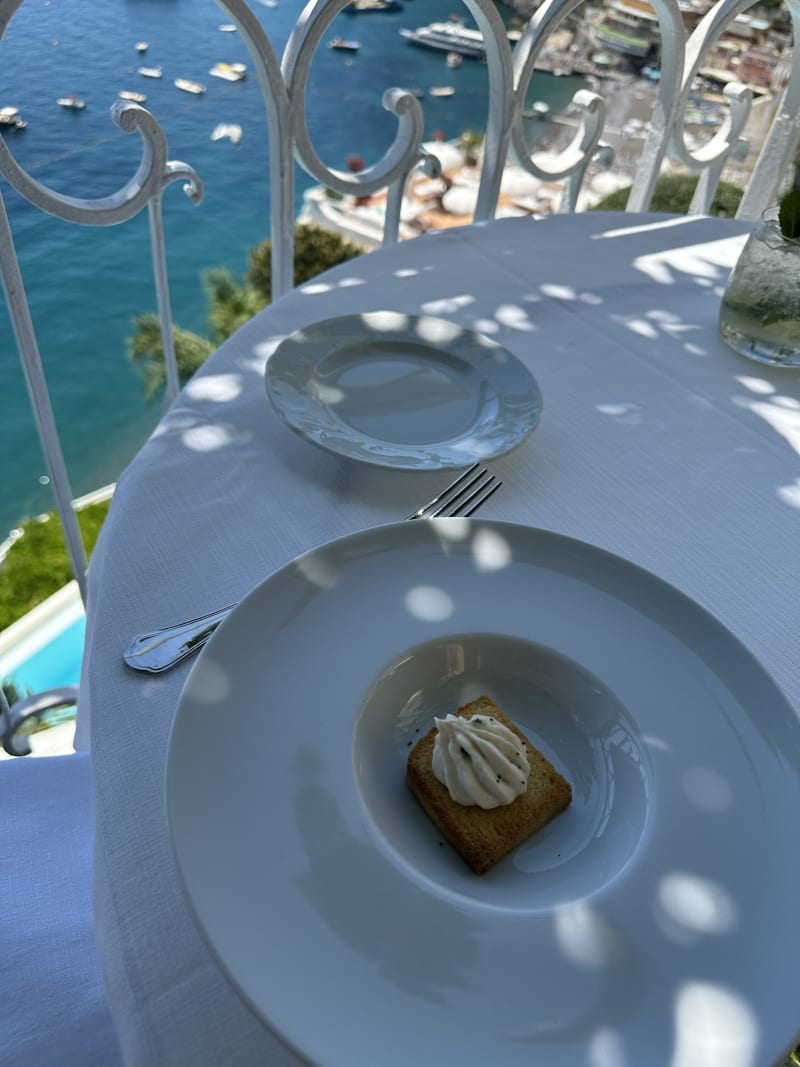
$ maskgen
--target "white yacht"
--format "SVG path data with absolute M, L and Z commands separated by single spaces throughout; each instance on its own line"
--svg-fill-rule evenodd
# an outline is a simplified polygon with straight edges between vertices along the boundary
M 485 58 L 485 48 L 482 34 L 480 30 L 467 27 L 454 20 L 431 23 L 413 30 L 403 29 L 399 31 L 405 39 L 414 44 L 439 50 L 479 58 Z
M 150 67 L 140 66 L 138 69 L 138 73 L 143 76 L 149 78 L 160 79 L 163 75 L 161 67 Z
M 174 81 L 176 87 L 186 92 L 196 95 L 201 95 L 205 93 L 206 87 L 200 83 L 189 79 L 179 78 Z
M 118 93 L 119 98 L 141 104 L 145 102 L 147 98 L 145 94 L 134 91 L 123 90 Z
M 0 107 L 0 127 L 3 127 L 17 130 L 21 130 L 27 128 L 27 122 L 22 116 L 18 108 L 9 106 Z
M 218 62 L 209 70 L 209 74 L 227 81 L 235 82 L 245 80 L 247 73 L 247 68 L 245 64 L 238 62 L 232 63 Z
M 57 103 L 64 108 L 76 110 L 83 110 L 86 105 L 84 100 L 74 94 L 69 94 L 57 99 Z
M 240 125 L 234 124 L 221 123 L 216 126 L 212 132 L 211 137 L 212 141 L 218 141 L 227 138 L 234 144 L 238 144 L 241 140 L 242 134 L 242 129 Z
M 352 52 L 357 52 L 361 46 L 360 42 L 356 40 L 342 38 L 341 36 L 337 36 L 328 41 L 328 48 L 335 50 L 340 50 Z

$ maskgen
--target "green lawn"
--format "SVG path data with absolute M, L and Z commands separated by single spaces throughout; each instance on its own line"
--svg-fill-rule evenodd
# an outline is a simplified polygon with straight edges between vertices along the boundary
M 25 520 L 21 525 L 23 536 L 13 544 L 0 566 L 0 631 L 11 625 L 71 580 L 73 576 L 60 523 L 55 512 L 50 512 L 45 519 L 33 518 Z M 90 555 L 110 505 L 110 499 L 81 508 L 77 514 L 87 559 Z

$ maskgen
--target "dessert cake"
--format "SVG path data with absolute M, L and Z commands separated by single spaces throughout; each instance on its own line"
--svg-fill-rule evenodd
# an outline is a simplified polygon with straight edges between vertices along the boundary
M 407 783 L 428 816 L 476 874 L 483 874 L 566 807 L 573 797 L 570 784 L 487 696 L 483 695 L 440 721 L 413 747 L 407 762 Z

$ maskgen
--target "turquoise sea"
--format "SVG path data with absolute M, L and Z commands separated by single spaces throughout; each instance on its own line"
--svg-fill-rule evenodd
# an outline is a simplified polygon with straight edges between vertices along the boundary
M 206 185 L 205 201 L 194 208 L 176 183 L 165 194 L 165 220 L 173 316 L 178 325 L 202 332 L 204 325 L 203 271 L 220 264 L 242 274 L 250 247 L 269 236 L 267 128 L 257 79 L 231 84 L 207 74 L 216 61 L 252 63 L 239 35 L 218 30 L 230 17 L 211 0 L 24 0 L 0 42 L 0 106 L 17 106 L 29 123 L 25 131 L 3 134 L 19 162 L 41 182 L 69 195 L 91 197 L 111 194 L 136 171 L 140 139 L 120 132 L 107 114 L 120 89 L 147 93 L 147 104 L 166 132 L 172 157 L 192 164 Z M 155 306 L 145 214 L 110 230 L 76 226 L 41 214 L 0 179 L 19 254 L 74 494 L 79 496 L 116 479 L 157 422 L 161 405 L 145 403 L 137 373 L 125 355 L 132 317 Z M 484 129 L 487 106 L 486 65 L 467 59 L 458 70 L 446 69 L 444 54 L 411 46 L 397 32 L 454 14 L 470 17 L 461 0 L 405 0 L 402 12 L 341 14 L 330 32 L 362 41 L 358 55 L 319 48 L 309 84 L 309 127 L 320 158 L 340 168 L 349 152 L 376 160 L 390 144 L 395 125 L 379 101 L 385 88 L 395 85 L 412 88 L 448 84 L 457 88 L 453 97 L 423 99 L 428 134 L 438 129 L 455 138 L 464 128 Z M 5 306 L 0 306 L 0 388 L 4 414 L 0 426 L 3 483 L 0 495 L 0 539 L 23 517 L 52 507 L 24 380 Z M 278 0 L 277 7 L 251 1 L 279 56 L 304 4 L 304 0 Z M 537 74 L 529 98 L 545 99 L 554 111 L 566 105 L 581 80 Z M 240 145 L 209 139 L 219 122 L 238 122 L 244 131 Z M 208 86 L 204 96 L 191 96 L 173 86 L 175 77 L 192 78 Z M 64 110 L 55 99 L 73 92 L 87 101 L 84 111 Z M 135 69 L 140 65 L 163 67 L 162 80 L 143 78 Z M 298 203 L 312 179 L 298 170 Z M 148 53 L 138 56 L 133 44 L 148 41 Z M 499 5 L 508 21 L 514 14 Z

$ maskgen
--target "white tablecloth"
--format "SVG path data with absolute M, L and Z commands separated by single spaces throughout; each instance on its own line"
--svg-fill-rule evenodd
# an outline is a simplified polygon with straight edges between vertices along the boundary
M 148 1067 L 277 1064 L 296 1061 L 249 1011 L 213 960 L 182 899 L 168 841 L 164 805 L 165 755 L 170 726 L 189 663 L 159 678 L 131 673 L 119 656 L 133 634 L 230 603 L 295 555 L 348 532 L 400 518 L 450 480 L 450 473 L 412 473 L 368 467 L 330 455 L 293 434 L 271 409 L 263 385 L 264 364 L 280 339 L 302 325 L 334 315 L 386 308 L 444 316 L 494 337 L 533 370 L 546 401 L 540 427 L 520 449 L 490 464 L 505 485 L 481 514 L 559 531 L 598 544 L 653 571 L 710 609 L 753 650 L 800 709 L 800 672 L 797 668 L 800 528 L 800 374 L 762 367 L 731 352 L 718 337 L 717 316 L 722 289 L 749 227 L 733 221 L 594 213 L 542 220 L 514 219 L 422 237 L 352 261 L 275 303 L 223 345 L 180 396 L 122 478 L 91 565 L 89 618 L 78 736 L 93 752 L 97 795 L 96 924 L 110 1003 L 128 1063 Z M 237 743 L 234 724 L 220 743 Z

